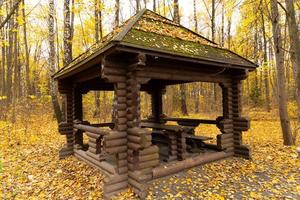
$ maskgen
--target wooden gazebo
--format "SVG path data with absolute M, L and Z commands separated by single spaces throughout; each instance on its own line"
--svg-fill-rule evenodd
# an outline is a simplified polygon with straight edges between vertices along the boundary
M 215 43 L 180 25 L 149 10 L 142 10 L 107 36 L 99 43 L 77 58 L 68 66 L 57 72 L 54 77 L 58 82 L 59 93 L 66 95 L 66 121 L 59 125 L 59 132 L 66 136 L 66 145 L 58 152 L 61 158 L 72 155 L 101 170 L 106 176 L 104 183 L 104 198 L 109 198 L 129 187 L 141 198 L 145 198 L 147 194 L 147 184 L 154 179 L 205 163 L 233 156 L 239 156 L 249 159 L 251 155 L 248 147 L 242 144 L 242 131 L 249 130 L 249 120 L 241 116 L 241 81 L 247 77 L 249 71 L 253 71 L 257 66 L 248 60 L 226 49 L 218 47 Z M 168 118 L 163 114 L 162 99 L 166 86 L 176 84 L 188 83 L 190 82 L 207 82 L 218 83 L 222 89 L 223 115 L 214 120 Z M 112 123 L 92 124 L 83 120 L 82 105 L 82 95 L 92 90 L 103 90 L 114 91 L 116 102 L 114 106 L 116 113 Z M 194 135 L 194 129 L 201 123 L 215 124 L 220 130 L 216 145 L 205 143 L 206 137 Z M 147 119 L 141 119 L 140 102 L 140 91 L 145 91 L 152 96 L 152 115 Z M 83 134 L 87 135 L 89 139 L 88 145 L 83 143 Z M 167 121 L 176 121 L 178 125 L 168 125 Z

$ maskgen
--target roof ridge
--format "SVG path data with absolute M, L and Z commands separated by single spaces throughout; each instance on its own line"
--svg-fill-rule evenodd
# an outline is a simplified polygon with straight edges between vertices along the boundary
M 130 19 L 130 23 L 129 21 L 128 23 L 124 28 L 123 26 L 123 30 L 115 36 L 112 40 L 117 41 L 122 41 L 123 39 L 126 35 L 132 28 L 143 15 L 148 9 L 145 8 L 139 12 Z

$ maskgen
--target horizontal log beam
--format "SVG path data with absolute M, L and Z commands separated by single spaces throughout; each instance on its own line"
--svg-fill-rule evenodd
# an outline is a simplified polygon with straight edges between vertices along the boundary
M 100 129 L 100 128 L 87 125 L 79 124 L 74 124 L 74 128 L 84 131 L 92 133 L 102 135 L 106 135 L 110 133 L 106 130 Z
M 166 176 L 172 174 L 176 173 L 185 169 L 191 168 L 196 166 L 199 165 L 225 158 L 231 156 L 224 152 L 215 152 L 217 153 L 212 153 L 205 155 L 199 155 L 195 157 L 189 158 L 182 161 L 178 161 L 169 165 L 165 166 L 165 165 L 160 166 L 153 169 L 153 178 L 158 178 Z

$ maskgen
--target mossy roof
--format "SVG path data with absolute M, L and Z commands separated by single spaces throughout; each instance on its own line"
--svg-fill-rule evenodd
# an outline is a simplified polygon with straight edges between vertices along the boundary
M 247 68 L 254 68 L 257 66 L 250 61 L 238 55 L 227 49 L 219 47 L 217 44 L 194 32 L 150 10 L 145 9 L 140 12 L 128 20 L 122 25 L 116 28 L 109 34 L 103 38 L 100 42 L 93 45 L 87 51 L 76 58 L 67 66 L 58 71 L 53 77 L 59 77 L 60 75 L 70 71 L 74 68 L 80 67 L 86 61 L 104 51 L 105 47 L 113 43 L 120 43 L 124 45 L 137 47 L 143 49 L 164 53 L 197 59 L 205 61 L 209 61 L 239 66 Z

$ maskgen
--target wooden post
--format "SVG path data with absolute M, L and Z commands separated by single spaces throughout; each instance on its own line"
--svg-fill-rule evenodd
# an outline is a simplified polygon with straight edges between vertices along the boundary
M 223 134 L 218 135 L 217 138 L 217 144 L 220 149 L 225 149 L 225 151 L 232 154 L 233 155 L 234 150 L 233 135 L 233 131 L 232 110 L 232 85 L 229 83 L 222 83 L 220 85 L 222 89 L 222 96 L 223 112 L 223 116 L 217 119 L 218 123 L 218 127 L 222 133 Z
M 65 102 L 66 100 L 66 112 L 65 110 L 66 116 L 66 121 L 59 124 L 59 132 L 62 134 L 66 135 L 66 139 L 67 143 L 66 144 L 59 152 L 59 158 L 65 158 L 66 156 L 73 155 L 74 153 L 74 142 L 73 123 L 73 85 L 70 83 L 59 83 L 59 92 L 66 95 Z
M 247 131 L 250 127 L 250 120 L 241 116 L 242 108 L 242 86 L 242 81 L 238 79 L 239 80 L 233 80 L 232 85 L 233 94 L 232 95 L 232 102 L 233 122 L 233 129 L 234 149 L 234 155 L 243 157 L 247 159 L 251 159 L 251 152 L 249 147 L 245 145 L 242 144 L 242 131 Z
M 74 87 L 73 90 L 73 121 L 76 120 L 82 121 L 83 119 L 82 101 L 82 95 L 80 90 L 78 87 Z M 77 130 L 74 134 L 75 140 L 75 149 L 82 149 L 83 145 L 83 133 L 81 130 Z
M 126 110 L 127 106 L 126 101 L 127 89 L 125 80 L 125 76 L 123 79 L 125 81 L 121 81 L 114 83 L 114 109 L 116 114 L 115 118 L 114 123 L 115 124 L 113 133 L 107 134 L 109 135 L 104 136 L 104 146 L 105 146 L 104 150 L 109 154 L 114 156 L 116 160 L 116 165 L 117 173 L 111 176 L 107 177 L 104 181 L 104 198 L 109 199 L 116 194 L 120 192 L 128 187 L 128 173 L 127 152 L 127 148 L 128 150 L 127 143 L 127 123 Z
M 151 144 L 151 132 L 145 129 L 140 128 L 141 121 L 140 100 L 140 90 L 141 84 L 138 79 L 137 72 L 142 69 L 146 66 L 146 56 L 143 54 L 138 54 L 133 60 L 131 65 L 129 65 L 127 73 L 127 122 L 128 128 L 127 132 L 128 134 L 128 181 L 134 192 L 142 199 L 146 198 L 148 190 L 147 182 L 152 179 L 152 169 L 159 164 L 159 159 L 158 150 L 157 146 Z
M 149 117 L 150 120 L 159 123 L 163 123 L 163 120 L 162 122 L 161 118 L 163 114 L 163 100 L 162 100 L 164 92 L 166 91 L 165 88 L 155 84 L 155 85 L 152 86 L 156 89 L 154 89 L 148 92 L 151 96 L 151 101 L 152 113 L 151 117 Z

